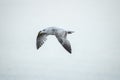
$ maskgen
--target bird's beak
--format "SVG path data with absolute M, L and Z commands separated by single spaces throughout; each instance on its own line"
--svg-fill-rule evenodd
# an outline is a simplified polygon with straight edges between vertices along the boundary
M 40 31 L 39 34 L 42 34 L 42 31 Z

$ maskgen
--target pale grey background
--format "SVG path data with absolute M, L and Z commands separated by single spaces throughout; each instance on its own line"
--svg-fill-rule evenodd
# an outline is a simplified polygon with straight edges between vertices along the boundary
M 0 0 L 0 80 L 120 80 L 120 0 L 37 0 Z M 63 28 L 69 30 L 75 31 L 75 33 L 68 36 L 72 46 L 73 51 L 71 55 L 66 51 L 62 47 L 54 36 L 49 36 L 45 44 L 38 50 L 36 50 L 36 38 L 38 31 L 50 26 L 55 26 Z

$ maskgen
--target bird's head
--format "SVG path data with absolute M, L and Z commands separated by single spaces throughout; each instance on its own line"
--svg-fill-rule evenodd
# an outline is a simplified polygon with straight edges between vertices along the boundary
M 44 29 L 40 31 L 39 34 L 46 34 L 48 32 L 46 31 L 48 30 Z

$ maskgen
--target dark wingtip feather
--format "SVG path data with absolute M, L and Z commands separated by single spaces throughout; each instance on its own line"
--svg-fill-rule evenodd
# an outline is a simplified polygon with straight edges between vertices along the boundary
M 40 47 L 36 47 L 38 51 L 39 48 Z
M 70 51 L 70 54 L 72 54 L 72 51 Z
M 69 46 L 65 44 L 63 44 L 63 47 L 71 54 L 72 53 L 70 44 Z
M 66 50 L 71 54 L 72 54 L 72 51 L 70 50 Z
M 36 43 L 36 48 L 38 51 L 39 47 Z

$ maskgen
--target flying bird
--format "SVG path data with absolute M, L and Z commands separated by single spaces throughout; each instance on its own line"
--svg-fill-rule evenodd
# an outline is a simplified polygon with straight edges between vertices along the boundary
M 54 27 L 49 27 L 44 29 L 40 31 L 39 32 L 37 36 L 36 43 L 37 50 L 38 49 L 44 44 L 44 42 L 48 39 L 46 37 L 49 35 L 55 35 L 58 40 L 65 49 L 71 54 L 72 52 L 71 46 L 69 41 L 67 39 L 67 34 L 71 34 L 74 32 L 72 31 L 68 31 L 60 28 Z

